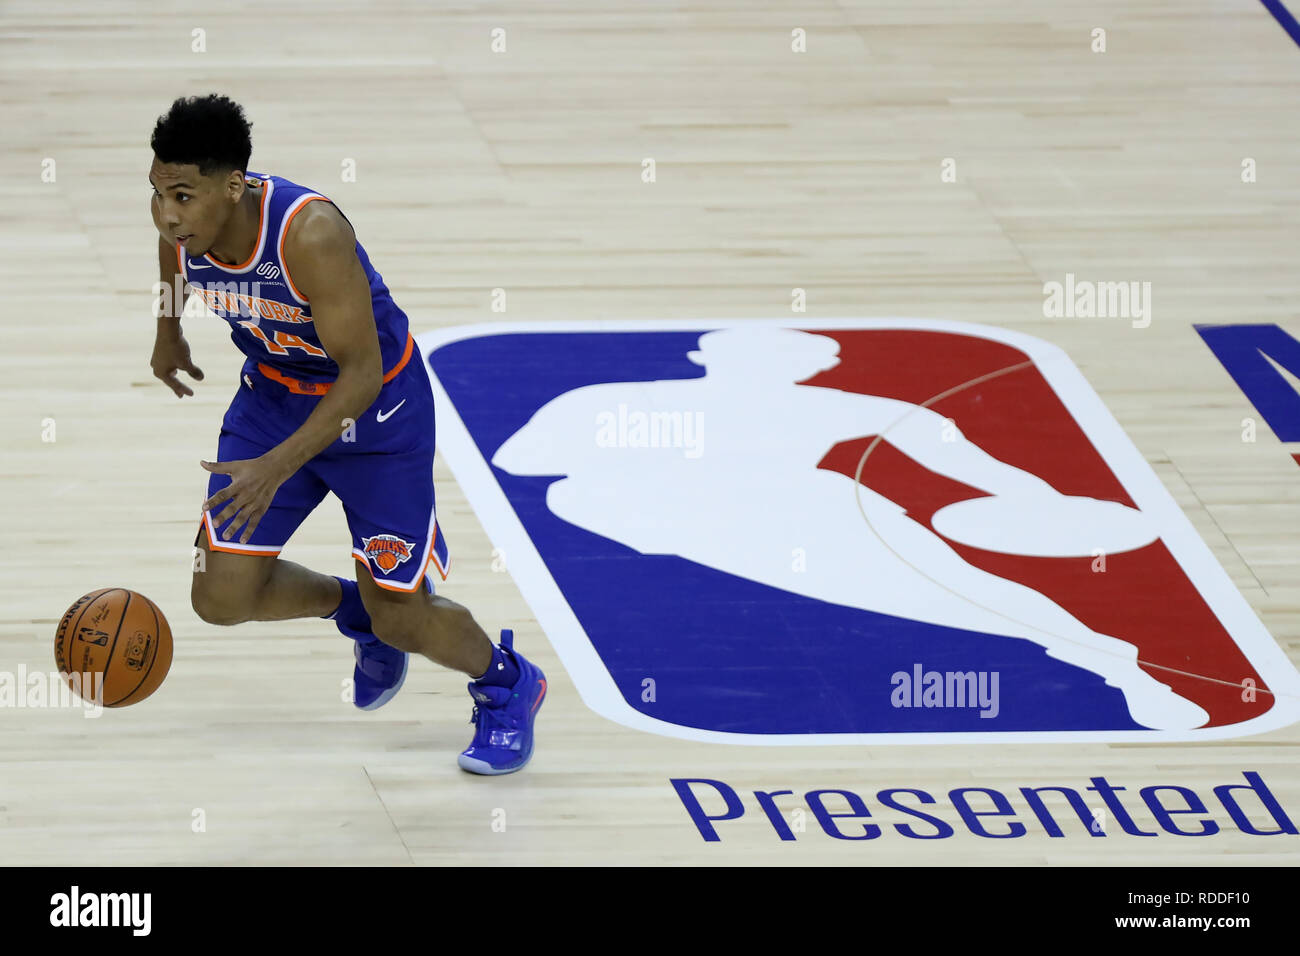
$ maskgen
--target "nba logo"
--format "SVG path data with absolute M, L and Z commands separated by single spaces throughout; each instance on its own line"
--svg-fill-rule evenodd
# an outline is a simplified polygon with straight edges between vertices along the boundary
M 441 330 L 420 337 L 435 391 L 440 448 L 588 706 L 620 724 L 680 738 L 742 744 L 795 744 L 1201 740 L 1264 732 L 1300 719 L 1300 678 L 1149 466 L 1066 355 L 1053 345 L 1009 330 L 939 321 L 838 319 L 497 324 Z

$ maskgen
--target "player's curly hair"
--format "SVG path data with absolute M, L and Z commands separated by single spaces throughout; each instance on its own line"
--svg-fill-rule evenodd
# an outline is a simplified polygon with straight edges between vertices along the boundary
M 202 175 L 235 170 L 246 171 L 251 153 L 251 124 L 246 118 L 241 106 L 226 96 L 214 93 L 204 96 L 180 97 L 175 100 L 166 114 L 159 117 L 152 134 L 151 145 L 156 156 L 164 163 L 197 164 Z

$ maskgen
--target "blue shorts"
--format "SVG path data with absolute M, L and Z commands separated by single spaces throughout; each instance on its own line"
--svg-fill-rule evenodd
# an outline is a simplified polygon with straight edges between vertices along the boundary
M 375 583 L 388 590 L 414 592 L 424 581 L 431 564 L 445 581 L 449 565 L 448 549 L 436 519 L 433 478 L 435 439 L 433 394 L 424 361 L 417 351 L 395 376 L 383 386 L 376 401 L 341 436 L 279 486 L 270 507 L 245 544 L 238 540 L 246 521 L 237 514 L 215 527 L 212 514 L 205 511 L 200 532 L 206 531 L 208 546 L 213 551 L 277 556 L 297 528 L 330 490 L 341 500 L 352 539 L 352 556 L 366 564 Z M 219 462 L 257 458 L 283 441 L 305 421 L 320 400 L 319 396 L 295 393 L 290 386 L 266 376 L 252 361 L 245 363 L 239 389 L 225 415 L 218 443 Z M 207 493 L 209 498 L 231 482 L 229 475 L 210 474 Z M 219 536 L 232 522 L 236 529 L 228 542 Z

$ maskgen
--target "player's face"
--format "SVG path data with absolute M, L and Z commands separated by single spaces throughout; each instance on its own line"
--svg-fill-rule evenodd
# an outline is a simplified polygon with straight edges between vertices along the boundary
M 149 180 L 155 191 L 153 197 L 164 229 L 173 241 L 181 241 L 190 256 L 201 256 L 211 249 L 239 199 L 239 190 L 232 185 L 235 174 L 216 173 L 204 177 L 196 164 L 163 163 L 155 157 L 149 173 Z

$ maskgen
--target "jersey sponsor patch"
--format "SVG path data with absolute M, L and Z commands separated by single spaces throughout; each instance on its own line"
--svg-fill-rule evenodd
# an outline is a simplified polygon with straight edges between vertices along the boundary
M 442 452 L 588 705 L 611 720 L 656 733 L 719 742 L 788 744 L 1198 740 L 1236 736 L 1285 726 L 1300 717 L 1300 678 L 1159 480 L 1068 357 L 1054 345 L 1008 330 L 940 321 L 846 319 L 508 324 L 441 330 L 420 337 L 434 380 Z

